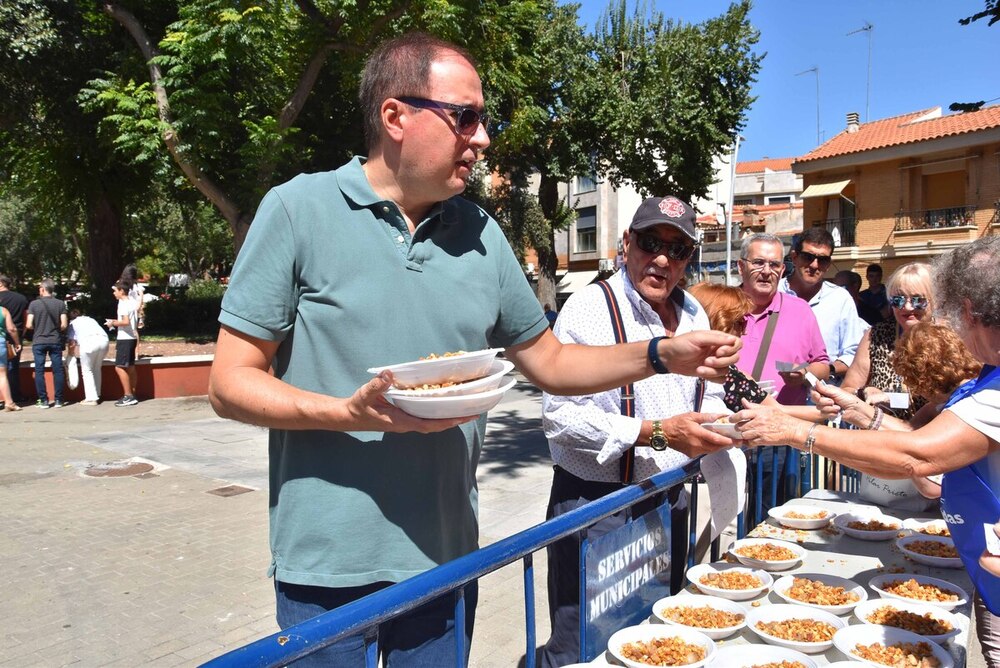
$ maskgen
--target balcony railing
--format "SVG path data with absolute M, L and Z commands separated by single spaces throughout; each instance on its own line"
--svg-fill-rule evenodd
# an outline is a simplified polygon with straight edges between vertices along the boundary
M 923 210 L 901 211 L 896 214 L 894 231 L 934 229 L 963 226 L 974 225 L 975 206 L 959 206 L 944 208 Z
M 852 216 L 843 218 L 814 221 L 814 226 L 823 225 L 834 236 L 835 247 L 848 246 L 856 246 L 855 234 L 856 230 L 856 218 Z

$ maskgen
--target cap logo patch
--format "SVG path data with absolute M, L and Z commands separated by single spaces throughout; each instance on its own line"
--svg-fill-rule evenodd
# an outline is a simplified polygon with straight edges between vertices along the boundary
M 661 212 L 668 217 L 677 219 L 682 217 L 686 211 L 684 203 L 674 197 L 666 197 L 660 201 L 658 207 Z

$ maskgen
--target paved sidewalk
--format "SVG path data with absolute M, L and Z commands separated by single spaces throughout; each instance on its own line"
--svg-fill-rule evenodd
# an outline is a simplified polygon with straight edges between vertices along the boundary
M 65 408 L 0 414 L 0 523 L 2 527 L 0 588 L 0 666 L 192 666 L 278 630 L 274 622 L 272 583 L 268 579 L 266 430 L 217 418 L 204 398 L 151 400 L 129 408 L 71 405 Z M 510 394 L 490 415 L 489 436 L 480 469 L 482 544 L 486 544 L 543 521 L 550 476 L 547 448 L 540 429 L 540 399 L 534 387 L 526 386 Z M 524 651 L 522 572 L 519 563 L 483 578 L 472 665 L 487 668 L 516 665 Z M 131 459 L 153 463 L 156 470 L 142 477 L 94 478 L 82 474 L 88 466 Z M 543 554 L 535 558 L 539 640 L 547 637 Z M 209 493 L 235 484 L 255 490 L 227 497 Z

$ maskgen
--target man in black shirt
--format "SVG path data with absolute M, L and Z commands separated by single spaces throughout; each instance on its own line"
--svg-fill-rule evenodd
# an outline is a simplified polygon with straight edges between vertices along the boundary
M 859 316 L 871 325 L 877 324 L 883 320 L 881 313 L 879 311 L 860 299 L 861 276 L 855 272 L 846 270 L 842 270 L 837 273 L 833 280 L 833 283 L 848 290 L 855 302 Z
M 50 408 L 44 377 L 46 354 L 52 364 L 55 407 L 63 407 L 63 389 L 65 382 L 65 371 L 62 358 L 63 342 L 63 334 L 68 326 L 68 316 L 65 303 L 53 296 L 55 286 L 51 279 L 46 278 L 39 283 L 39 298 L 31 302 L 28 307 L 25 327 L 32 330 L 32 348 L 35 366 L 36 406 L 40 408 Z
M 9 311 L 20 340 L 23 341 L 25 326 L 25 315 L 28 304 L 27 298 L 19 293 L 11 290 L 12 282 L 8 276 L 0 274 L 0 306 Z M 20 391 L 19 373 L 20 361 L 19 356 L 8 357 L 6 371 L 12 396 L 15 402 L 20 402 L 24 399 Z

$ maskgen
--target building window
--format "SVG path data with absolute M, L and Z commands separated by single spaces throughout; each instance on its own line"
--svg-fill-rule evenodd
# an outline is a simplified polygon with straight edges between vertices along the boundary
M 750 206 L 754 204 L 753 198 L 735 198 L 733 201 L 733 208 L 743 206 Z
M 791 196 L 776 196 L 772 197 L 767 197 L 767 204 L 788 204 L 792 202 Z
M 576 236 L 575 252 L 592 252 L 597 250 L 596 239 L 597 241 L 596 228 L 596 206 L 577 209 Z
M 596 175 L 590 174 L 591 175 L 576 176 L 573 184 L 574 193 L 577 194 L 595 191 L 597 186 Z

